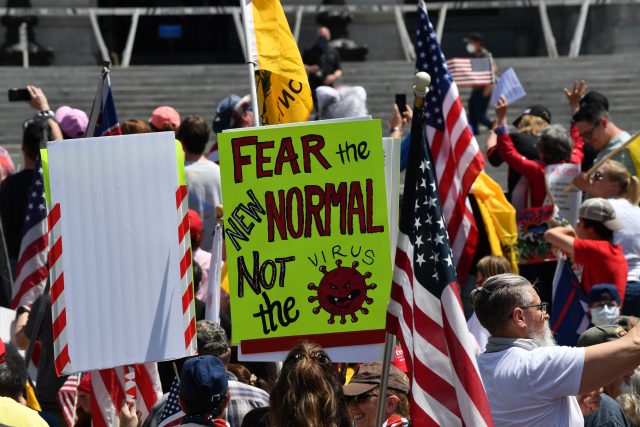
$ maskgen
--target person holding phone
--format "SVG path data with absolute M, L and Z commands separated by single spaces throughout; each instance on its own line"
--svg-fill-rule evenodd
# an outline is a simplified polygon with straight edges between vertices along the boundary
M 12 270 L 14 274 L 19 254 L 23 223 L 26 215 L 28 193 L 33 179 L 36 162 L 39 155 L 39 148 L 44 135 L 47 141 L 62 139 L 62 133 L 55 119 L 54 113 L 50 110 L 47 98 L 41 88 L 31 85 L 26 87 L 29 94 L 29 103 L 36 113 L 33 117 L 25 121 L 23 125 L 23 137 L 21 149 L 23 157 L 22 170 L 7 177 L 0 185 L 0 217 L 5 235 L 6 244 Z M 8 306 L 4 301 L 0 301 L 0 305 Z

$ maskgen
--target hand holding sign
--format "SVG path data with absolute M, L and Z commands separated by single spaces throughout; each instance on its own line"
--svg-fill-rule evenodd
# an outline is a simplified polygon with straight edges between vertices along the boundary
M 525 96 L 526 94 L 513 68 L 508 68 L 500 78 L 493 92 L 490 102 L 491 105 L 495 105 L 498 101 L 499 97 L 504 96 L 506 99 L 508 104 L 512 104 L 519 99 Z

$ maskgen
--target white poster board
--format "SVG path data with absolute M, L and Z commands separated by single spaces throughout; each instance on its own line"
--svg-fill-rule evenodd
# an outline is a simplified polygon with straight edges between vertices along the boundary
M 66 325 L 57 338 L 54 330 L 54 350 L 57 359 L 67 346 L 68 362 L 59 370 L 68 373 L 184 357 L 195 353 L 195 339 L 187 341 L 186 332 L 190 327 L 195 330 L 193 300 L 186 294 L 186 303 L 183 307 L 184 277 L 191 284 L 191 268 L 185 264 L 190 246 L 188 227 L 180 247 L 179 236 L 180 219 L 186 214 L 185 203 L 177 203 L 178 191 L 185 188 L 182 149 L 176 143 L 173 132 L 164 132 L 49 142 L 47 153 L 49 221 L 52 225 L 51 214 L 59 204 L 59 220 L 50 232 L 51 245 L 60 239 L 62 265 L 51 267 L 52 297 L 61 291 L 56 285 L 61 267 L 64 274 L 63 291 L 53 304 L 54 325 L 62 310 L 66 313 Z M 65 340 L 56 348 L 56 343 L 60 338 Z
M 563 193 L 566 187 L 570 185 L 573 181 L 580 173 L 580 165 L 568 163 L 550 165 L 546 167 L 546 182 L 551 197 L 555 205 L 557 206 L 562 217 L 568 220 L 573 227 L 576 227 L 579 215 L 579 208 L 581 204 L 582 196 L 582 192 L 574 186 L 570 191 Z

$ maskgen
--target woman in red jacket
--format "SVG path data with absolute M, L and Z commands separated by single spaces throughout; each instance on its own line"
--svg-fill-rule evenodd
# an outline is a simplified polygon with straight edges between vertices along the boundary
M 530 160 L 520 154 L 515 148 L 509 134 L 507 118 L 507 101 L 501 96 L 495 108 L 498 126 L 495 131 L 498 136 L 497 148 L 501 157 L 510 167 L 527 178 L 529 182 L 528 207 L 539 207 L 544 205 L 546 196 L 545 171 L 547 165 L 568 162 L 580 164 L 583 156 L 582 146 L 582 140 L 577 140 L 573 143 L 567 131 L 560 125 L 551 125 L 542 131 L 538 145 L 539 156 L 541 160 Z

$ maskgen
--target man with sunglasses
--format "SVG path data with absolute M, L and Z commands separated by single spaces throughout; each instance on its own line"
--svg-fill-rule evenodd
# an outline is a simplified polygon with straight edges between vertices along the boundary
M 348 405 L 348 409 L 355 427 L 379 427 L 375 425 L 377 407 L 380 397 L 380 387 L 382 372 L 382 365 L 378 362 L 361 365 L 349 383 L 343 386 L 343 391 Z M 401 370 L 394 365 L 390 365 L 387 394 L 384 405 L 384 427 L 405 427 L 409 425 L 408 416 L 409 407 L 408 403 L 409 379 Z
M 506 426 L 537 425 L 583 426 L 583 416 L 592 413 L 599 408 L 600 394 L 594 391 L 620 377 L 640 364 L 640 328 L 632 328 L 628 334 L 615 341 L 584 348 L 553 346 L 546 303 L 542 301 L 531 283 L 521 276 L 506 273 L 487 278 L 482 287 L 472 291 L 471 300 L 476 314 L 480 322 L 491 334 L 485 352 L 478 357 L 478 366 L 489 401 L 495 425 Z
M 584 143 L 589 145 L 599 152 L 593 163 L 597 163 L 631 138 L 630 134 L 617 127 L 614 122 L 610 119 L 608 111 L 603 103 L 581 103 L 581 107 L 573 116 L 573 121 Z M 632 160 L 628 150 L 626 148 L 612 158 L 621 162 L 627 167 L 632 175 L 636 175 L 636 171 Z M 588 178 L 584 173 L 573 182 L 575 186 L 586 192 L 586 184 L 588 184 Z

